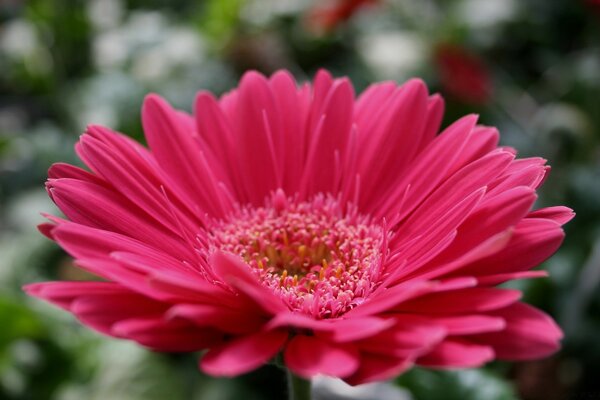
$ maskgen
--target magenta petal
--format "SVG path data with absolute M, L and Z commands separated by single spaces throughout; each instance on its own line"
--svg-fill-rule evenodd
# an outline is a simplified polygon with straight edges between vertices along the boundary
M 122 338 L 133 340 L 144 346 L 156 351 L 177 352 L 186 352 L 197 351 L 217 344 L 222 341 L 222 335 L 217 331 L 210 329 L 206 329 L 200 330 L 195 326 L 177 321 L 167 321 L 157 318 L 133 318 L 118 322 L 112 326 L 111 333 Z
M 460 316 L 439 317 L 432 316 L 432 319 L 437 323 L 443 326 L 449 335 L 467 335 L 486 332 L 502 331 L 506 327 L 506 323 L 503 318 L 484 315 L 464 315 Z
M 547 277 L 549 275 L 547 271 L 539 270 L 534 271 L 526 271 L 510 273 L 490 275 L 480 276 L 476 278 L 480 286 L 494 286 L 512 280 L 526 279 Z
M 555 221 L 561 225 L 565 224 L 571 220 L 575 215 L 572 209 L 562 206 L 557 206 L 553 207 L 548 207 L 533 211 L 528 216 L 528 218 L 536 218 L 549 219 Z
M 482 288 L 469 288 L 458 290 L 429 294 L 403 303 L 396 307 L 396 310 L 406 312 L 418 313 L 422 312 L 439 314 L 458 313 L 483 312 L 497 309 L 505 307 L 519 300 L 522 294 L 520 291 L 512 289 Z
M 412 281 L 389 288 L 383 288 L 373 295 L 364 303 L 347 313 L 354 317 L 373 315 L 388 310 L 397 305 L 410 299 L 429 292 L 433 290 L 433 284 L 425 281 Z
M 393 327 L 369 338 L 366 338 L 357 343 L 361 352 L 366 352 L 372 354 L 379 354 L 383 356 L 406 358 L 415 358 L 427 352 L 445 338 L 447 334 L 447 330 L 433 318 L 429 319 L 418 316 L 408 315 L 397 315 L 397 324 Z
M 414 365 L 414 360 L 409 358 L 400 358 L 382 355 L 380 354 L 362 354 L 360 361 L 360 366 L 354 374 L 344 379 L 348 384 L 355 385 L 364 384 L 376 381 L 386 380 L 398 375 L 410 368 Z
M 473 336 L 473 340 L 493 347 L 498 358 L 512 360 L 525 360 L 544 357 L 556 352 L 560 347 L 559 341 L 563 336 L 562 331 L 548 315 L 535 308 L 523 303 L 517 303 L 493 313 L 506 320 L 506 327 L 503 331 L 495 333 L 489 333 Z
M 318 320 L 298 313 L 287 312 L 285 313 L 280 313 L 270 320 L 267 326 L 270 329 L 281 328 L 285 327 L 291 330 L 298 329 L 308 329 L 313 330 L 316 334 L 334 342 L 340 343 L 353 341 L 372 336 L 387 329 L 395 324 L 394 320 L 390 318 L 386 319 L 371 317 L 359 317 L 355 316 L 347 319 Z
M 288 335 L 287 331 L 276 330 L 274 331 L 260 332 L 250 335 L 240 337 L 209 350 L 202 358 L 200 362 L 200 368 L 206 373 L 215 376 L 234 376 L 248 372 L 264 364 L 279 351 L 287 339 Z
M 494 254 L 476 261 L 461 269 L 463 274 L 483 275 L 516 272 L 527 270 L 537 265 L 546 259 L 556 251 L 564 239 L 564 233 L 560 226 L 557 222 L 548 219 L 526 218 L 518 223 L 508 244 L 500 251 Z
M 414 161 L 408 171 L 394 187 L 394 194 L 404 193 L 406 187 L 410 185 L 409 195 L 405 203 L 401 205 L 401 209 L 397 209 L 399 195 L 389 195 L 381 206 L 373 212 L 377 216 L 382 216 L 400 214 L 396 217 L 403 220 L 437 185 L 445 177 L 445 173 L 460 153 L 475 125 L 477 117 L 470 115 L 457 121 L 440 134 Z
M 182 122 L 177 113 L 161 98 L 155 95 L 150 95 L 146 97 L 142 111 L 142 117 L 144 129 L 151 150 L 161 168 L 171 177 L 177 189 L 200 204 L 204 209 L 218 215 L 223 213 L 228 204 L 222 201 L 215 172 L 206 164 L 202 162 L 203 154 L 197 142 L 193 140 L 192 133 Z
M 78 297 L 87 294 L 96 294 L 117 295 L 132 293 L 131 291 L 120 285 L 113 282 L 80 282 L 58 281 L 56 282 L 44 282 L 25 285 L 23 289 L 26 293 L 32 296 L 44 299 L 64 309 L 69 309 L 73 301 Z
M 318 374 L 328 375 L 338 377 L 345 377 L 353 373 L 359 367 L 359 352 L 351 345 L 341 345 L 332 343 L 315 336 L 311 336 L 297 335 L 290 340 L 286 347 L 284 354 L 284 361 L 294 374 L 306 378 L 310 378 Z
M 221 342 L 222 336 L 218 331 L 207 329 L 200 330 L 192 325 L 175 321 L 167 321 L 157 318 L 134 318 L 119 322 L 113 325 L 111 332 L 117 336 L 135 341 L 142 345 L 157 351 L 170 352 L 192 352 L 216 345 Z
M 29 294 L 46 300 L 71 312 L 84 323 L 98 331 L 108 335 L 114 335 L 113 326 L 125 320 L 140 318 L 161 321 L 169 305 L 141 295 L 113 282 L 45 282 L 26 286 L 24 290 Z
M 390 318 L 385 319 L 381 318 L 369 317 L 360 318 L 354 317 L 348 319 L 336 321 L 332 323 L 332 330 L 326 336 L 330 340 L 338 343 L 351 342 L 362 339 L 366 337 L 371 337 L 393 326 L 395 323 L 394 319 Z
M 275 314 L 287 310 L 287 308 L 283 303 L 279 297 L 277 297 L 270 291 L 261 285 L 258 280 L 252 273 L 249 267 L 238 257 L 220 252 L 216 252 L 211 259 L 211 263 L 216 273 L 228 283 L 247 296 L 259 305 L 266 311 Z
M 447 339 L 434 348 L 430 353 L 418 359 L 417 363 L 424 366 L 448 368 L 449 367 L 460 367 L 465 368 L 478 367 L 494 359 L 494 351 L 491 347 L 460 340 L 453 340 Z
M 225 332 L 233 334 L 244 334 L 257 331 L 263 326 L 264 322 L 260 315 L 254 315 L 245 310 L 237 310 L 221 307 L 218 305 L 196 304 L 179 304 L 170 308 L 166 315 L 167 318 L 181 317 L 200 327 L 213 327 Z
M 54 163 L 48 171 L 48 179 L 56 179 L 67 178 L 74 179 L 86 182 L 95 183 L 100 185 L 104 185 L 107 183 L 105 181 L 96 175 L 93 174 L 78 167 L 69 164 L 61 163 Z

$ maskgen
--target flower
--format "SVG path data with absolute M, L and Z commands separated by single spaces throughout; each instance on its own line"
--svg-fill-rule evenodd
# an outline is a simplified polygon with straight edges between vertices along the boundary
M 561 331 L 548 315 L 519 301 L 520 291 L 495 287 L 507 280 L 545 276 L 545 272 L 529 270 L 554 253 L 563 239 L 562 225 L 573 216 L 567 207 L 551 207 L 532 211 L 537 189 L 549 170 L 542 158 L 516 159 L 514 149 L 499 146 L 496 129 L 477 125 L 473 114 L 458 120 L 438 135 L 444 105 L 439 95 L 430 95 L 421 80 L 412 80 L 399 87 L 393 82 L 374 84 L 356 99 L 349 79 L 334 79 L 324 70 L 318 73 L 313 84 L 297 85 L 288 73 L 281 70 L 268 79 L 256 72 L 246 73 L 238 88 L 217 99 L 207 92 L 198 93 L 193 116 L 173 109 L 157 95 L 148 95 L 141 114 L 149 148 L 104 127 L 90 126 L 74 149 L 90 171 L 59 163 L 49 168 L 48 193 L 68 219 L 51 216 L 39 229 L 71 254 L 79 267 L 103 279 L 98 281 L 33 283 L 24 290 L 74 314 L 83 324 L 110 336 L 129 339 L 156 351 L 205 351 L 199 366 L 211 375 L 232 376 L 254 370 L 281 352 L 286 366 L 302 378 L 324 373 L 356 384 L 390 378 L 415 365 L 447 368 L 479 366 L 495 358 L 519 360 L 543 357 L 558 350 Z
M 443 44 L 437 47 L 435 51 L 434 57 L 437 68 L 442 89 L 450 95 L 463 102 L 476 105 L 480 104 L 484 104 L 489 101 L 493 91 L 493 85 L 488 69 L 480 58 L 463 47 L 457 45 Z

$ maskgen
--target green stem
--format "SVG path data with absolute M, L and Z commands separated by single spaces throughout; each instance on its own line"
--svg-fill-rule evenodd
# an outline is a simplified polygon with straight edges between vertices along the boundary
M 311 400 L 311 381 L 303 379 L 297 376 L 292 374 L 289 370 L 286 369 L 287 380 L 288 384 L 288 400 Z

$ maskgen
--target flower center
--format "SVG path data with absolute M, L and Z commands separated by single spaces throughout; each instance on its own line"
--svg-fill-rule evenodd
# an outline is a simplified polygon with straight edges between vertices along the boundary
M 211 243 L 213 250 L 217 249 L 238 255 L 243 258 L 263 284 L 281 297 L 291 309 L 310 314 L 318 318 L 334 318 L 361 303 L 372 290 L 377 282 L 383 237 L 383 229 L 355 211 L 344 212 L 335 198 L 318 195 L 312 201 L 300 202 L 287 198 L 280 189 L 266 203 L 265 207 L 241 207 L 226 220 L 218 222 L 212 231 Z

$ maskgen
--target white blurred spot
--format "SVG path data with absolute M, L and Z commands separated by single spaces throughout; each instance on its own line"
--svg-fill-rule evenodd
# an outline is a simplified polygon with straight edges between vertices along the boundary
M 30 22 L 21 19 L 17 19 L 7 23 L 0 32 L 0 49 L 8 55 L 14 58 L 24 58 L 34 53 L 39 46 L 39 42 L 34 27 Z
M 98 35 L 93 42 L 93 57 L 95 63 L 99 69 L 119 68 L 125 63 L 128 51 L 123 35 L 118 31 L 108 31 Z
M 359 43 L 359 50 L 365 61 L 376 72 L 378 79 L 401 79 L 410 76 L 423 63 L 426 56 L 427 47 L 423 40 L 418 35 L 399 31 L 393 32 L 379 32 L 366 35 Z
M 517 10 L 517 4 L 515 0 L 463 0 L 458 7 L 458 12 L 461 19 L 474 28 L 485 28 L 510 20 L 515 14 Z
M 98 29 L 106 29 L 118 26 L 124 13 L 124 8 L 121 0 L 91 0 L 88 4 L 87 12 L 90 22 Z
M 313 379 L 313 395 L 315 400 L 411 400 L 413 399 L 409 392 L 389 383 L 374 383 L 361 385 L 354 387 L 347 384 L 339 379 L 322 376 L 318 376 Z

